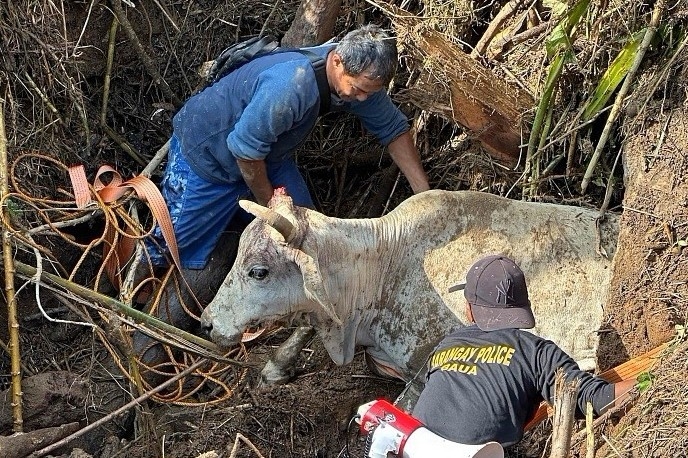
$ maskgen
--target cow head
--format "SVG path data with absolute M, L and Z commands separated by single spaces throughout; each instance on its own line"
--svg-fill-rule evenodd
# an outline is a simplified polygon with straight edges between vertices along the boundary
M 237 343 L 246 328 L 273 322 L 286 321 L 305 314 L 320 322 L 328 321 L 335 326 L 342 325 L 329 298 L 322 279 L 316 256 L 300 248 L 309 225 L 304 211 L 296 212 L 290 198 L 283 193 L 276 193 L 267 208 L 249 201 L 240 201 L 240 207 L 257 217 L 245 230 L 241 236 L 237 257 L 231 270 L 214 298 L 205 310 L 201 319 L 202 325 L 210 333 L 210 337 L 221 346 L 230 346 Z

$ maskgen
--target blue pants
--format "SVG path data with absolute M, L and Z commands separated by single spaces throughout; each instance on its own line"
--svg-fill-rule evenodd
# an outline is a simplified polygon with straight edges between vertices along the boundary
M 169 210 L 177 241 L 182 268 L 201 269 L 205 266 L 222 232 L 239 210 L 245 218 L 249 216 L 238 206 L 238 200 L 252 197 L 247 185 L 242 181 L 231 184 L 218 184 L 209 182 L 199 177 L 189 166 L 182 154 L 178 139 L 174 135 L 171 139 L 167 165 L 161 184 L 161 191 Z M 287 160 L 277 163 L 266 163 L 268 178 L 275 187 L 284 186 L 295 205 L 313 208 L 313 203 L 305 182 L 293 160 Z M 166 257 L 156 246 L 166 247 L 160 228 L 156 227 L 152 234 L 155 241 L 147 240 L 146 245 L 153 264 L 157 266 L 165 266 L 169 264 Z

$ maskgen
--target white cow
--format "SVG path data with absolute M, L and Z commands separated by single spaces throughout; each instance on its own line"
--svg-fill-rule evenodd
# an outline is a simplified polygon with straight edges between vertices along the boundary
M 555 341 L 586 368 L 594 368 L 600 328 L 611 275 L 611 262 L 599 252 L 612 257 L 618 232 L 617 218 L 611 214 L 598 226 L 595 211 L 576 207 L 511 200 L 486 193 L 462 191 L 429 191 L 411 197 L 386 216 L 374 219 L 339 219 L 293 205 L 289 196 L 275 194 L 268 209 L 244 200 L 241 206 L 257 216 L 241 236 L 237 258 L 229 274 L 202 316 L 202 324 L 217 344 L 227 347 L 237 343 L 247 327 L 306 318 L 315 328 L 333 361 L 339 365 L 351 362 L 356 345 L 363 346 L 376 362 L 407 380 L 422 367 L 430 351 L 447 332 L 466 323 L 463 292 L 448 293 L 448 287 L 461 281 L 471 264 L 483 255 L 501 253 L 514 259 L 525 272 L 537 326 L 532 332 Z

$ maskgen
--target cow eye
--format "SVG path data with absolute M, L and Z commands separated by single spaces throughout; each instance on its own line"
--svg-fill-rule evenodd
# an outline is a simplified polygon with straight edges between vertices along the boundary
M 257 280 L 261 280 L 265 279 L 268 275 L 268 269 L 267 269 L 263 267 L 252 267 L 249 271 L 248 276 Z

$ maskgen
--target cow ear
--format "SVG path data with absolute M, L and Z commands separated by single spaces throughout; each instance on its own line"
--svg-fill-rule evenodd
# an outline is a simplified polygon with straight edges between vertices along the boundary
M 319 304 L 330 319 L 339 326 L 342 326 L 342 321 L 338 316 L 333 305 L 330 301 L 325 289 L 321 274 L 319 268 L 315 259 L 302 251 L 291 247 L 285 247 L 290 257 L 297 265 L 300 269 L 302 273 L 305 291 L 309 299 L 313 300 Z

